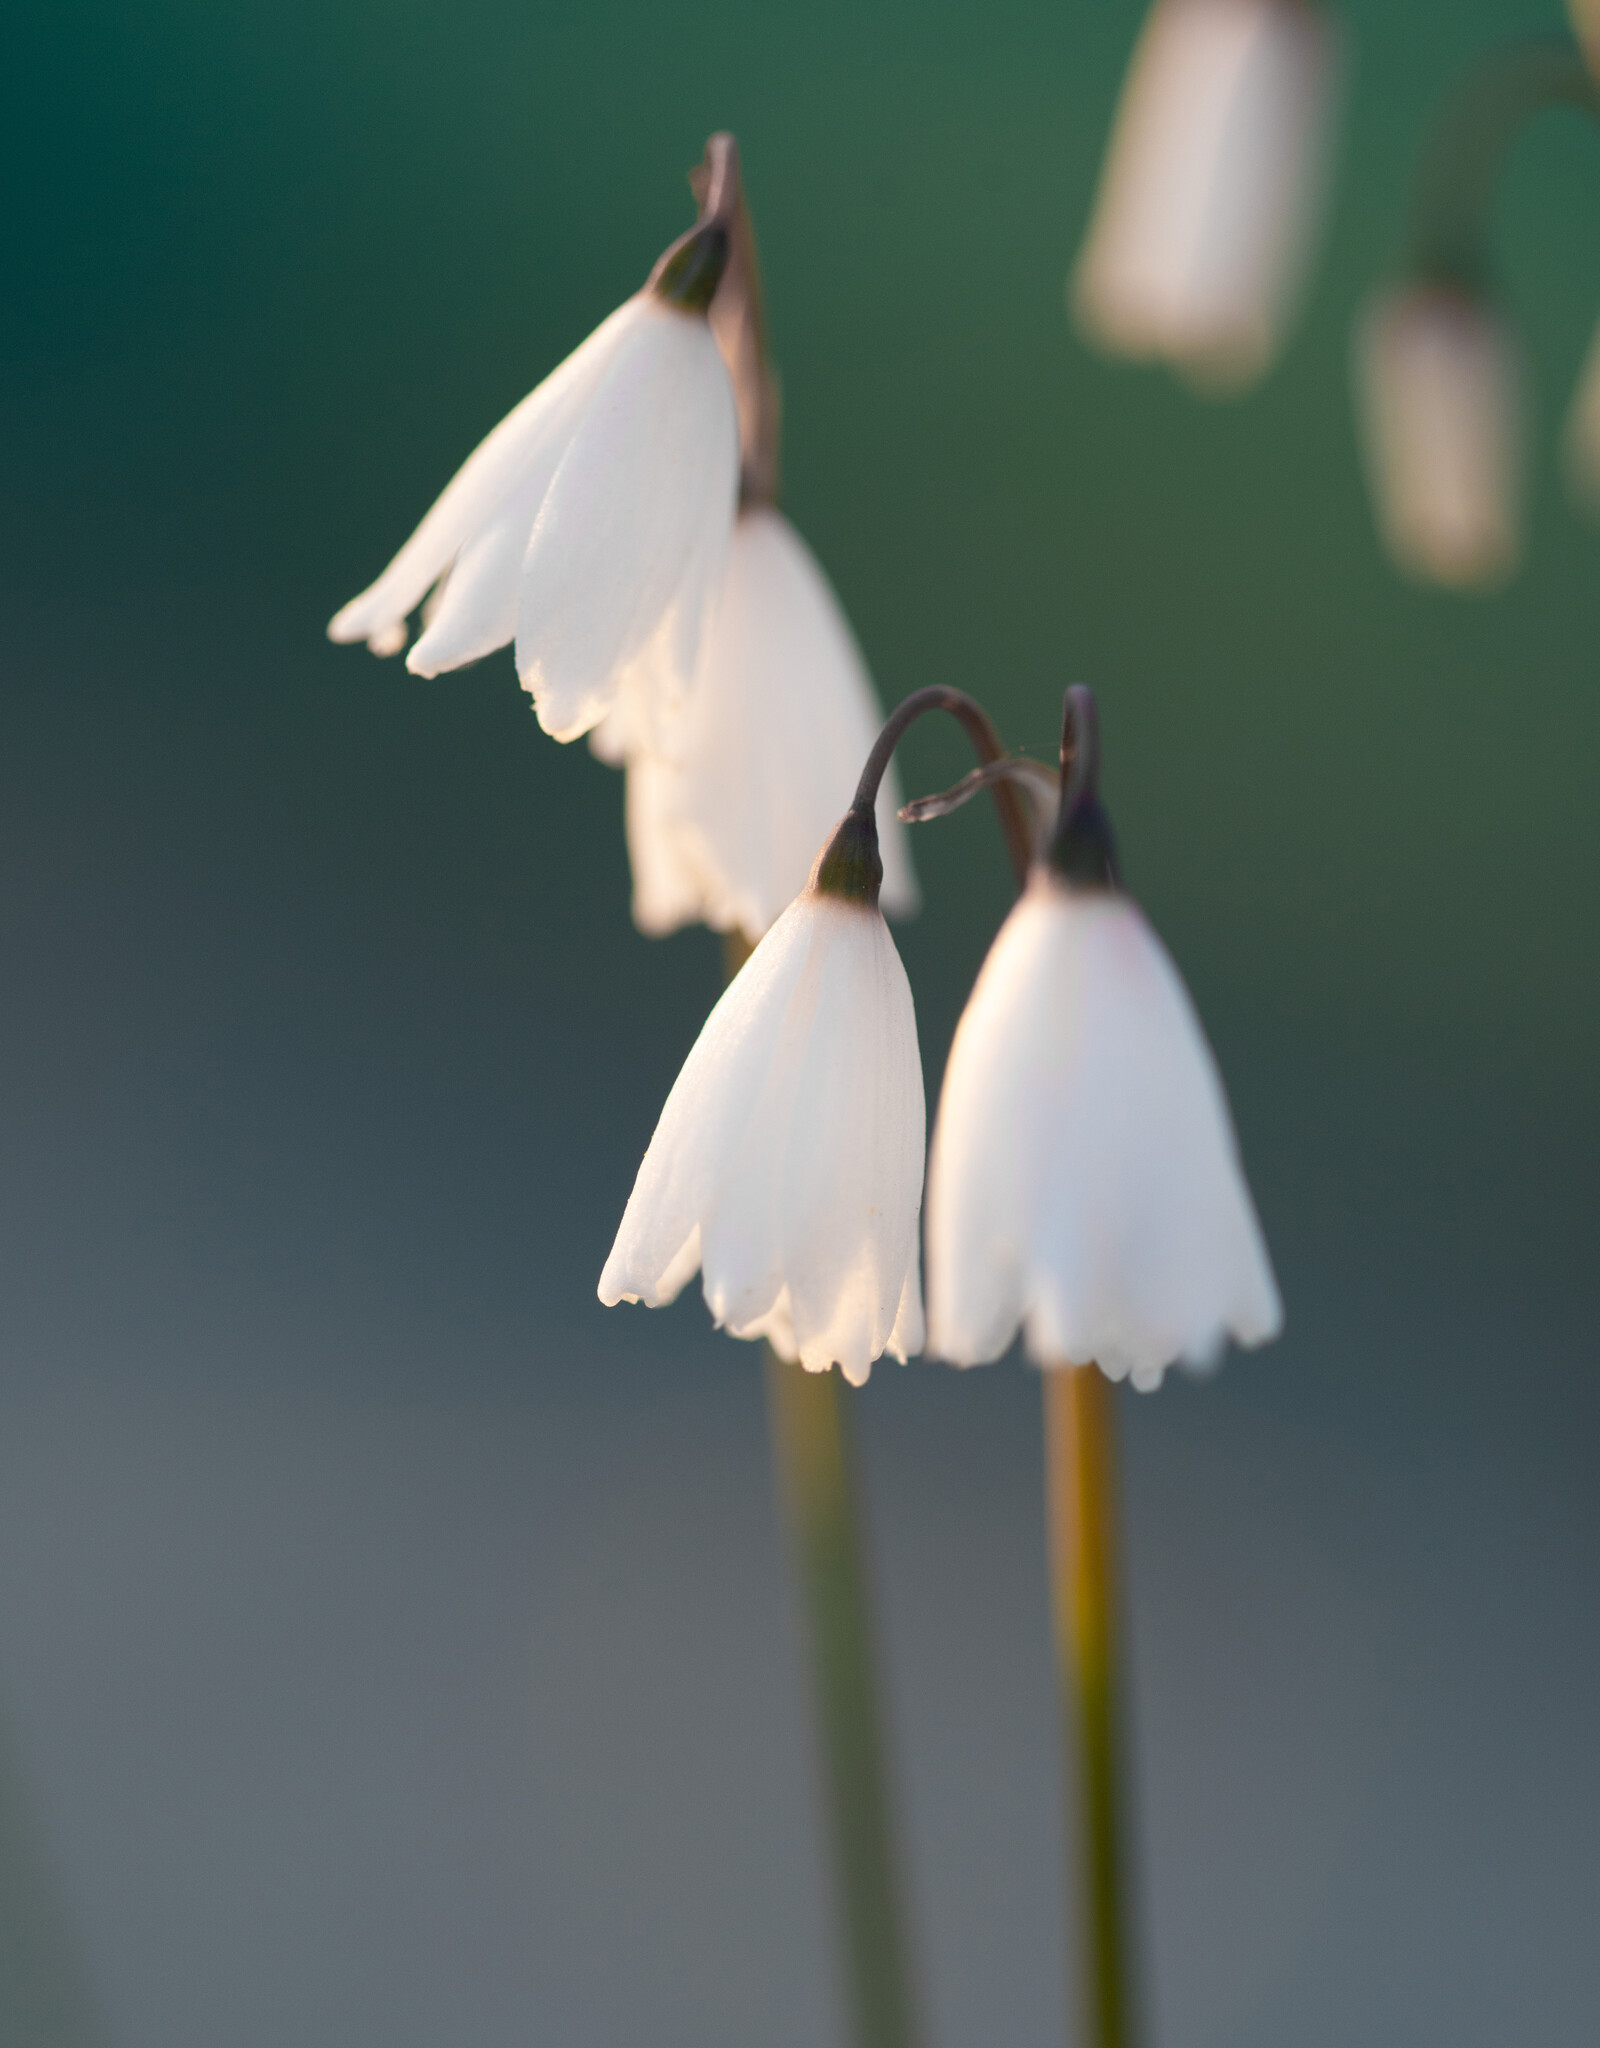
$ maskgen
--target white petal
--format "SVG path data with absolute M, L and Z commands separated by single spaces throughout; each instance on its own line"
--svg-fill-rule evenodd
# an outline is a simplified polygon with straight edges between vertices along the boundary
M 400 652 L 405 646 L 407 638 L 407 629 L 403 620 L 390 623 L 374 632 L 369 638 L 367 643 L 371 652 L 381 658 L 388 658 Z
M 1491 585 L 1506 579 L 1519 555 L 1522 448 L 1520 374 L 1517 350 L 1509 331 L 1487 306 L 1441 290 L 1414 289 L 1379 301 L 1367 314 L 1359 331 L 1355 364 L 1369 478 L 1386 544 L 1398 565 L 1420 578 L 1453 586 Z
M 552 441 L 562 446 L 588 391 L 603 374 L 612 355 L 637 322 L 637 299 L 618 309 L 491 431 L 464 463 L 414 533 L 376 582 L 340 610 L 328 627 L 329 637 L 343 643 L 382 635 L 402 623 L 468 542 L 491 525 L 521 479 L 548 457 Z
M 725 579 L 693 691 L 661 721 L 655 743 L 662 757 L 652 810 L 653 866 L 669 860 L 686 880 L 677 918 L 760 936 L 805 885 L 817 850 L 847 807 L 881 721 L 880 707 L 843 613 L 810 552 L 781 514 L 764 507 L 741 514 L 734 529 Z M 914 911 L 918 901 L 906 830 L 898 821 L 899 785 L 891 772 L 879 797 L 878 818 L 884 873 L 882 908 L 896 914 Z
M 1211 382 L 1244 383 L 1265 369 L 1287 321 L 1322 210 L 1339 70 L 1335 30 L 1323 9 L 1272 0 L 1157 0 L 1146 21 L 1128 73 L 1088 235 L 1074 278 L 1073 303 L 1081 325 L 1100 344 L 1131 357 L 1165 356 Z
M 775 928 L 725 992 L 708 1019 L 672 1089 L 640 1169 L 598 1289 L 607 1306 L 626 1298 L 654 1306 L 664 1299 L 662 1283 L 693 1232 L 698 1232 L 727 1176 L 728 1162 L 768 1079 L 792 991 L 804 969 L 810 948 L 808 925 L 796 917 L 786 928 Z
M 921 1283 L 920 1244 L 914 1242 L 912 1260 L 907 1272 L 895 1323 L 885 1348 L 902 1364 L 925 1348 L 926 1332 Z
M 561 740 L 576 738 L 600 721 L 615 697 L 620 671 L 673 617 L 679 652 L 698 653 L 705 604 L 720 580 L 738 487 L 737 423 L 727 373 L 705 320 L 640 298 L 642 311 L 606 369 L 548 491 L 532 532 L 522 570 L 517 619 L 517 667 L 545 729 Z
M 783 1274 L 789 1290 L 797 1351 L 804 1364 L 838 1362 L 848 1375 L 862 1379 L 895 1330 L 908 1271 L 915 1255 L 925 1141 L 922 1084 L 912 1001 L 903 966 L 880 916 L 824 899 L 817 904 L 816 1000 L 789 1109 L 781 1166 L 780 1223 Z M 721 1227 L 721 1211 L 706 1234 L 708 1288 L 712 1277 L 712 1236 Z
M 1096 1360 L 1109 1375 L 1151 1385 L 1170 1363 L 1214 1357 L 1227 1337 L 1255 1345 L 1281 1327 L 1281 1304 L 1243 1174 L 1219 1076 L 1185 988 L 1160 943 L 1130 900 L 1036 879 L 995 943 L 952 1049 L 930 1170 L 930 1309 L 934 1348 L 964 1363 L 997 1355 L 1011 1339 L 1020 1312 L 1030 1351 L 1041 1363 Z
M 626 767 L 625 828 L 633 880 L 632 913 L 637 928 L 648 936 L 662 936 L 701 919 L 710 892 L 679 827 L 673 804 L 677 770 L 656 756 L 643 752 L 636 754 Z

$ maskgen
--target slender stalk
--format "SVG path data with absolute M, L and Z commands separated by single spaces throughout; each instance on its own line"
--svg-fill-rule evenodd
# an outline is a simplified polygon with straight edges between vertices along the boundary
M 1060 1675 L 1065 1753 L 1078 1758 L 1077 1858 L 1082 2040 L 1087 2048 L 1128 2048 L 1134 2038 L 1131 1986 L 1131 1946 L 1126 1897 L 1126 1844 L 1121 1791 L 1114 1389 L 1095 1366 L 1060 1366 L 1043 1373 L 1047 1495 L 1054 1629 Z
M 796 1584 L 811 1680 L 853 2048 L 913 2048 L 920 2034 L 916 2023 L 894 1845 L 893 1802 L 882 1738 L 868 1579 L 862 1541 L 847 1393 L 840 1373 L 812 1374 L 764 1348 L 769 1430 L 777 1487 Z M 725 976 L 731 981 L 752 950 L 741 934 L 729 934 L 724 941 Z
M 875 1659 L 857 1504 L 847 1393 L 839 1373 L 811 1374 L 767 1351 L 766 1377 L 772 1446 L 808 1636 L 853 2033 L 857 2048 L 909 2048 L 917 2040 L 893 1846 L 892 1805 L 877 1709 Z

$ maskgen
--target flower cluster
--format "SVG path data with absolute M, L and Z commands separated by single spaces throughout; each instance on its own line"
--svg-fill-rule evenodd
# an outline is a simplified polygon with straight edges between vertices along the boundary
M 934 1352 L 959 1365 L 996 1360 L 1020 1333 L 1041 1365 L 1097 1362 L 1109 1376 L 1152 1388 L 1171 1364 L 1211 1365 L 1229 1337 L 1251 1346 L 1277 1334 L 1282 1311 L 1213 1059 L 1180 976 L 1136 906 L 1121 888 L 1099 797 L 1093 698 L 1070 693 L 1063 782 L 1049 839 L 983 968 L 951 1048 L 929 1168 L 929 1334 Z M 701 1267 L 706 1300 L 718 1322 L 737 1336 L 766 1336 L 780 1355 L 860 1381 L 885 1349 L 902 1359 L 923 1340 L 916 1224 L 922 1196 L 924 1107 L 910 988 L 881 915 L 874 805 L 889 745 L 908 721 L 902 706 L 870 758 L 853 806 L 817 858 L 807 889 L 769 932 L 713 1012 L 666 1103 L 599 1285 L 601 1301 L 670 1302 Z
M 700 220 L 661 257 L 648 282 L 486 437 L 382 575 L 332 620 L 331 636 L 398 653 L 421 606 L 407 667 L 431 677 L 510 643 L 543 728 L 624 768 L 636 922 L 655 933 L 695 920 L 745 935 L 755 949 L 713 1012 L 670 1093 L 598 1285 L 603 1302 L 669 1303 L 697 1272 L 717 1323 L 817 1372 L 835 1365 L 858 1384 L 885 1350 L 904 1360 L 925 1346 L 920 1243 L 926 1141 L 923 1084 L 911 989 L 882 913 L 917 901 L 890 763 L 897 738 L 923 710 L 953 711 L 987 764 L 952 796 L 908 808 L 922 817 L 991 785 L 1016 856 L 1025 829 L 1019 781 L 1051 826 L 979 980 L 952 1049 L 929 1168 L 928 1251 L 932 1348 L 958 1365 L 998 1358 L 1020 1332 L 1041 1364 L 1086 1363 L 1151 1386 L 1173 1362 L 1209 1363 L 1229 1337 L 1257 1344 L 1278 1328 L 1278 1300 L 1210 1053 L 1176 970 L 1118 881 L 1099 797 L 1093 699 L 1070 693 L 1062 773 L 1005 760 L 983 712 L 959 691 L 918 692 L 884 725 L 853 635 L 821 569 L 777 507 L 778 401 L 765 343 L 754 245 L 731 136 L 713 136 L 696 183 Z M 1263 0 L 1162 0 L 1185 34 L 1230 6 L 1260 13 Z M 1275 35 L 1304 10 L 1273 0 L 1263 17 Z

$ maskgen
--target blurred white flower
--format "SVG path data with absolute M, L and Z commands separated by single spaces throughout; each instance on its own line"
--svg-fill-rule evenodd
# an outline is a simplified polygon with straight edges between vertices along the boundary
M 406 619 L 433 586 L 434 596 L 406 666 L 427 677 L 460 666 L 515 640 L 517 671 L 545 729 L 560 741 L 575 738 L 598 723 L 615 699 L 622 671 L 649 649 L 654 672 L 674 684 L 686 683 L 698 661 L 704 621 L 722 577 L 738 490 L 738 433 L 733 392 L 704 310 L 725 257 L 726 231 L 712 220 L 674 246 L 647 287 L 616 311 L 480 443 L 379 580 L 340 611 L 327 629 L 335 641 L 366 640 L 376 653 L 394 653 L 404 644 Z
M 1085 245 L 1075 268 L 1071 297 L 1078 323 L 1087 336 L 1109 351 L 1139 359 L 1165 359 L 1204 386 L 1242 386 L 1259 376 L 1272 361 L 1295 305 L 1323 210 L 1341 68 L 1340 36 L 1332 15 L 1312 0 L 1155 0 L 1130 63 Z
M 590 742 L 602 758 L 627 765 L 627 834 L 634 875 L 634 919 L 645 932 L 661 934 L 693 921 L 759 938 L 804 887 L 817 847 L 846 808 L 883 716 L 848 623 L 818 564 L 788 521 L 772 506 L 754 504 L 740 514 L 694 687 L 677 701 L 648 685 L 629 688 Z M 891 914 L 910 914 L 919 902 L 905 830 L 896 817 L 900 793 L 891 771 L 880 793 L 876 811 L 884 873 L 882 907 Z
M 810 884 L 773 925 L 714 1009 L 668 1097 L 599 1283 L 601 1302 L 668 1303 L 700 1268 L 705 1298 L 717 1322 L 739 1338 L 767 1338 L 779 1355 L 817 1372 L 836 1364 L 857 1385 L 886 1348 L 902 1360 L 923 1345 L 917 1245 L 924 1158 L 925 1109 L 912 999 L 904 970 L 876 903 L 878 862 L 870 812 L 850 812 L 817 861 Z
M 1097 1363 L 1109 1377 L 1153 1388 L 1171 1363 L 1213 1364 L 1228 1338 L 1254 1346 L 1278 1333 L 1282 1306 L 1242 1168 L 1220 1077 L 1182 979 L 1138 908 L 1114 883 L 1108 829 L 1093 793 L 1092 771 L 1046 861 L 1039 864 L 989 952 L 957 1030 L 945 1073 L 928 1174 L 929 1348 L 960 1366 L 997 1359 L 1022 1329 L 1030 1356 L 1043 1365 Z
M 1383 538 L 1396 565 L 1420 579 L 1457 587 L 1502 583 L 1516 567 L 1520 549 L 1522 442 L 1520 364 L 1513 335 L 1491 304 L 1476 294 L 1423 282 L 1384 297 L 1365 315 L 1358 331 L 1355 365 L 1368 474 Z

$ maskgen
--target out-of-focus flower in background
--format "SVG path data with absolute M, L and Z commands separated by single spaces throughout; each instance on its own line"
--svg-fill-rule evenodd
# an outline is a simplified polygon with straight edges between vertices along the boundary
M 650 687 L 627 687 L 616 711 L 590 738 L 597 754 L 628 767 L 627 827 L 634 882 L 633 917 L 643 931 L 660 934 L 694 921 L 759 938 L 804 887 L 818 846 L 841 815 L 881 722 L 881 710 L 848 623 L 820 567 L 791 525 L 774 506 L 747 505 L 737 523 L 694 688 L 678 700 Z M 877 800 L 885 910 L 899 916 L 917 909 L 918 896 L 892 771 Z
M 1575 498 L 1589 512 L 1600 515 L 1600 326 L 1592 338 L 1564 424 L 1563 443 L 1567 478 Z
M 1270 366 L 1294 311 L 1324 210 L 1342 68 L 1342 32 L 1330 11 L 1310 0 L 1155 0 L 1130 63 L 1087 237 L 1073 275 L 1070 298 L 1080 330 L 1103 349 L 1134 359 L 1164 359 L 1201 387 L 1223 389 L 1247 386 Z
M 1136 904 L 1118 886 L 1109 830 L 1097 797 L 1093 698 L 1073 690 L 1073 761 L 1053 842 L 995 940 L 956 1031 L 944 1078 L 929 1167 L 928 1220 L 929 1339 L 932 1351 L 960 1366 L 997 1360 L 1022 1330 L 1030 1355 L 1043 1365 L 1096 1362 L 1107 1376 L 1154 1388 L 1172 1363 L 1214 1364 L 1228 1338 L 1253 1346 L 1278 1334 L 1282 1306 L 1239 1156 L 1223 1086 L 1189 995 L 1173 963 Z
M 1573 28 L 1593 70 L 1600 75 L 1600 0 L 1567 0 L 1567 9 Z
M 717 1323 L 739 1338 L 766 1338 L 780 1357 L 820 1372 L 836 1364 L 857 1385 L 886 1348 L 902 1360 L 922 1348 L 924 1325 L 917 1250 L 926 1135 L 922 1076 L 910 987 L 876 900 L 881 873 L 872 811 L 850 811 L 816 862 L 811 883 L 768 931 L 709 1017 L 674 1084 L 640 1168 L 598 1290 L 603 1303 L 668 1304 L 699 1268 L 705 1297 Z
M 1417 578 L 1457 587 L 1494 586 L 1512 574 L 1520 554 L 1522 474 L 1522 376 L 1517 342 L 1506 320 L 1486 296 L 1446 286 L 1418 284 L 1384 296 L 1369 309 L 1357 332 L 1354 368 L 1368 474 L 1382 535 L 1396 564 Z
M 515 639 L 517 670 L 545 729 L 560 741 L 579 737 L 607 715 L 629 666 L 647 658 L 650 674 L 668 686 L 684 687 L 698 663 L 705 621 L 721 580 L 736 505 L 739 433 L 732 389 L 705 312 L 727 257 L 726 200 L 661 259 L 649 284 L 614 313 L 479 445 L 378 581 L 337 613 L 328 630 L 335 641 L 366 640 L 376 653 L 394 654 L 404 645 L 407 617 L 432 588 L 422 631 L 406 659 L 411 671 L 428 677 L 478 659 Z

